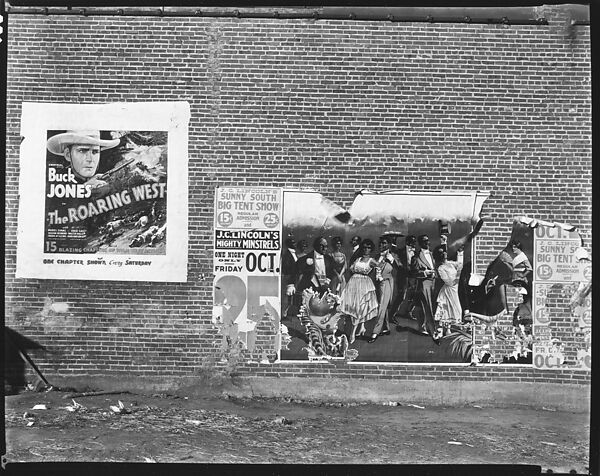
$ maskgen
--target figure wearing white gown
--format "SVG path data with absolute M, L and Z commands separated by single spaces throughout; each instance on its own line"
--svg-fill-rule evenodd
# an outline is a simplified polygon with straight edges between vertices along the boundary
M 458 289 L 460 276 L 463 266 L 463 260 L 464 254 L 462 250 L 457 253 L 457 261 L 453 261 L 447 260 L 447 253 L 443 250 L 436 249 L 434 253 L 436 260 L 439 264 L 437 268 L 437 274 L 439 278 L 443 283 L 437 297 L 437 308 L 435 314 L 434 319 L 438 325 L 446 325 L 458 323 L 462 322 L 462 309 L 459 298 Z
M 352 325 L 352 331 L 349 337 L 350 344 L 355 341 L 355 335 L 362 335 L 365 333 L 364 323 L 378 315 L 378 304 L 375 286 L 373 280 L 369 275 L 373 270 L 377 268 L 377 262 L 369 255 L 374 246 L 372 241 L 368 239 L 361 242 L 361 257 L 352 263 L 350 270 L 352 274 L 341 294 L 340 312 L 351 317 Z M 356 328 L 360 331 L 356 334 Z

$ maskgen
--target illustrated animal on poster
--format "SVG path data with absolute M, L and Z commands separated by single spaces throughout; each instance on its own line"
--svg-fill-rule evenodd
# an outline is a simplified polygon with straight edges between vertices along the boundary
M 139 247 L 143 245 L 151 242 L 153 236 L 158 232 L 159 228 L 158 226 L 153 225 L 145 231 L 137 235 L 130 243 L 129 247 Z
M 136 228 L 137 227 L 143 228 L 147 226 L 149 221 L 149 217 L 145 215 L 143 216 L 141 216 L 135 224 Z
M 309 360 L 340 358 L 338 359 L 356 358 L 356 354 L 348 352 L 348 341 L 346 335 L 335 335 L 338 328 L 338 322 L 342 315 L 337 309 L 340 300 L 339 296 L 327 291 L 321 295 L 310 288 L 304 290 L 302 296 L 302 304 L 299 311 L 298 318 L 304 327 L 309 341 L 308 346 L 303 348 L 308 352 Z
M 108 233 L 114 233 L 119 229 L 125 225 L 126 221 L 125 219 L 118 219 L 108 222 L 103 230 L 104 231 Z
M 166 223 L 164 223 L 161 227 L 157 229 L 151 237 L 150 242 L 148 246 L 153 247 L 164 239 L 166 234 Z

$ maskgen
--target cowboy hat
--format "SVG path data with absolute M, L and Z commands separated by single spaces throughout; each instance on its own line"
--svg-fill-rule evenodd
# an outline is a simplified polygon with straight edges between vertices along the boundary
M 69 131 L 50 137 L 47 142 L 47 149 L 52 153 L 56 155 L 64 155 L 64 150 L 66 146 L 75 144 L 94 145 L 100 146 L 102 150 L 113 148 L 117 146 L 120 142 L 120 139 L 106 140 L 100 139 L 100 132 L 97 130 L 82 130 L 78 131 Z

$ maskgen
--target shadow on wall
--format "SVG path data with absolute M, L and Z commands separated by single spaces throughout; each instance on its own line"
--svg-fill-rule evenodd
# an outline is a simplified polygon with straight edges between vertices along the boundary
M 5 395 L 9 395 L 19 393 L 25 388 L 27 384 L 25 376 L 26 372 L 25 364 L 29 362 L 37 373 L 39 371 L 27 353 L 28 350 L 35 350 L 48 351 L 44 346 L 32 340 L 5 326 L 4 329 L 4 340 L 5 344 L 4 349 L 4 381 Z

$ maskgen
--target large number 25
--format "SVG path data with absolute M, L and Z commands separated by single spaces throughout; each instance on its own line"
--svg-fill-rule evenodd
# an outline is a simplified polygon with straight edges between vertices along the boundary
M 248 282 L 247 297 L 247 305 L 248 313 L 250 314 L 258 312 L 259 307 L 266 304 L 268 301 L 270 304 L 269 311 L 273 312 L 277 312 L 277 316 L 272 317 L 279 317 L 279 276 L 255 276 L 251 275 L 247 277 Z M 275 298 L 270 300 L 269 298 Z
M 225 275 L 218 278 L 215 283 L 216 287 L 214 301 L 214 305 L 222 305 L 223 299 L 227 298 L 227 303 L 232 307 L 230 311 L 232 321 L 236 319 L 241 310 L 246 306 L 247 315 L 255 314 L 259 312 L 259 306 L 266 305 L 268 301 L 271 306 L 266 306 L 272 314 L 274 312 L 278 313 L 273 317 L 279 317 L 279 276 L 247 276 L 247 286 L 243 279 L 238 276 L 232 275 Z

